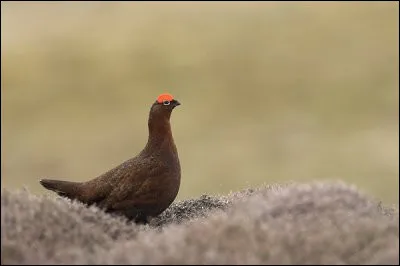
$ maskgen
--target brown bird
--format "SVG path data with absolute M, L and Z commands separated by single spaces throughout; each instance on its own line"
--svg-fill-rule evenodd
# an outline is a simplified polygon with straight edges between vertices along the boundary
M 147 223 L 149 219 L 162 213 L 175 200 L 180 186 L 181 172 L 177 149 L 172 134 L 170 122 L 170 117 L 173 109 L 181 104 L 169 94 L 160 94 L 151 107 L 148 120 L 148 128 L 149 132 L 147 144 L 139 154 L 94 179 L 84 182 L 75 182 L 47 179 L 40 179 L 41 185 L 47 189 L 55 191 L 58 195 L 90 205 L 96 205 L 107 212 L 125 216 L 129 219 L 139 223 Z

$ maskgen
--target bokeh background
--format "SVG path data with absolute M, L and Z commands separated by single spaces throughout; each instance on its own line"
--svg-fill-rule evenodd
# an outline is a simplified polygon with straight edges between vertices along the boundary
M 149 109 L 159 93 L 170 92 L 183 104 L 173 112 L 171 122 L 182 165 L 182 182 L 178 200 L 205 194 L 219 194 L 265 183 L 335 179 L 341 179 L 353 184 L 388 203 L 398 203 L 399 187 L 399 6 L 397 2 L 153 2 L 7 2 L 1 1 L 1 161 L 2 187 L 17 188 L 24 186 L 36 194 L 48 193 L 37 182 L 42 177 L 79 181 L 93 178 L 137 154 L 147 142 L 147 121 Z

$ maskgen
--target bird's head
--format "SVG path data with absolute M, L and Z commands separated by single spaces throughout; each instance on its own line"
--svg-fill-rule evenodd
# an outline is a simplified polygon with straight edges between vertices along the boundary
M 166 115 L 169 119 L 169 117 L 171 113 L 174 108 L 180 105 L 180 102 L 175 99 L 174 98 L 171 94 L 167 93 L 163 93 L 158 96 L 156 100 L 153 104 L 151 110 L 152 115 L 162 116 Z

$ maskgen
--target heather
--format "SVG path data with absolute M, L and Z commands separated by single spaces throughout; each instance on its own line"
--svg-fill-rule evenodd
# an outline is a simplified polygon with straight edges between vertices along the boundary
M 154 218 L 148 225 L 138 225 L 128 222 L 123 218 L 109 215 L 94 207 L 88 208 L 79 203 L 55 197 L 36 196 L 27 191 L 13 191 L 3 190 L 1 197 L 2 263 L 7 264 L 153 264 L 369 264 L 399 264 L 399 217 L 397 208 L 385 205 L 351 185 L 341 182 L 311 182 L 265 185 L 255 188 L 249 188 L 225 195 L 213 196 L 204 195 L 200 197 L 176 202 L 158 217 Z

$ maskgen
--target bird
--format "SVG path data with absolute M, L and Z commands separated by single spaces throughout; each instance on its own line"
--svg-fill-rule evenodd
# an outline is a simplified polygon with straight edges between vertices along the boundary
M 137 155 L 125 161 L 106 172 L 88 181 L 78 182 L 50 179 L 39 179 L 40 184 L 45 188 L 56 193 L 60 196 L 89 205 L 95 205 L 110 214 L 124 216 L 129 220 L 141 224 L 145 224 L 168 208 L 176 198 L 180 187 L 181 179 L 181 168 L 178 153 L 171 130 L 170 119 L 173 109 L 182 104 L 169 93 L 161 93 L 151 106 L 148 118 L 148 137 L 146 145 Z

